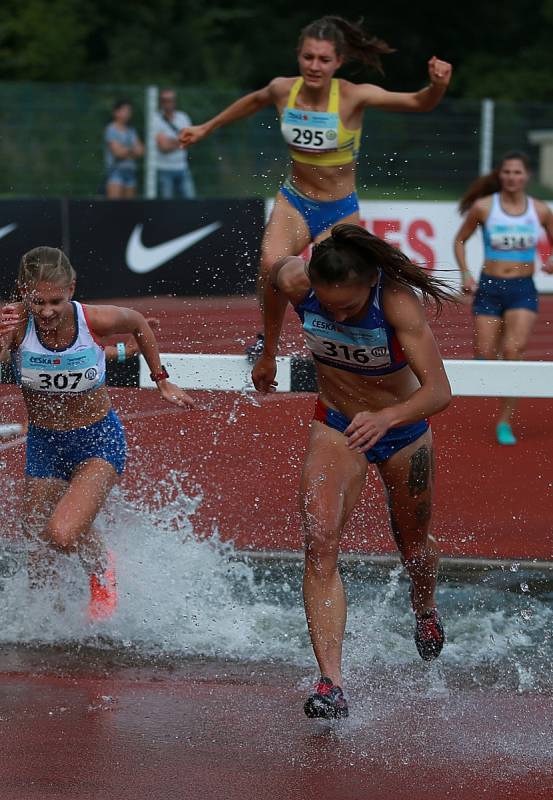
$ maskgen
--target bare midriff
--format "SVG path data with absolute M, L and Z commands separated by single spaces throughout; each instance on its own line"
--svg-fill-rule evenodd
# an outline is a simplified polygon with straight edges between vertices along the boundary
M 102 386 L 89 392 L 71 395 L 59 395 L 42 393 L 23 388 L 22 391 L 30 423 L 36 426 L 53 430 L 65 431 L 87 426 L 99 421 L 105 417 L 109 411 L 111 406 L 109 395 L 105 386 Z
M 355 191 L 355 162 L 339 166 L 332 166 L 320 167 L 313 165 L 300 163 L 292 160 L 291 165 L 291 180 L 293 184 L 300 192 L 316 201 L 330 201 L 342 199 Z
M 534 264 L 529 262 L 524 262 L 496 260 L 486 260 L 483 269 L 483 274 L 498 278 L 524 278 L 532 276 L 534 272 Z
M 358 413 L 364 411 L 376 412 L 388 407 L 404 402 L 420 387 L 419 381 L 408 365 L 392 373 L 380 376 L 363 376 L 315 362 L 321 401 L 351 419 Z

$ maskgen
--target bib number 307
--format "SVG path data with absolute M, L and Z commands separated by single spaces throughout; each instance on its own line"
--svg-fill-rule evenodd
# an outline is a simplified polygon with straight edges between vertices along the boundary
M 74 391 L 78 388 L 83 376 L 83 372 L 60 372 L 55 374 L 47 373 L 39 373 L 40 384 L 39 388 L 44 391 L 53 390 L 64 391 L 62 390 Z

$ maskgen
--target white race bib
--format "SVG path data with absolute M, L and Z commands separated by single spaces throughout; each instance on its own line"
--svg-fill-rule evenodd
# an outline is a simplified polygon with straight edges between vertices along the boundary
M 338 113 L 326 112 L 316 112 L 287 107 L 284 111 L 281 126 L 282 135 L 289 146 L 295 149 L 313 152 L 323 152 L 337 150 L 339 118 Z
M 26 350 L 22 355 L 21 368 L 21 385 L 31 390 L 49 393 L 78 393 L 91 390 L 99 386 L 99 371 L 96 359 L 96 354 L 93 348 L 88 348 L 68 354 L 64 353 L 52 353 L 47 355 Z

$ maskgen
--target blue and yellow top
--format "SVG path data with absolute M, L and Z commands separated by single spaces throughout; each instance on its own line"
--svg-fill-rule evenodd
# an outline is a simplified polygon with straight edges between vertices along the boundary
M 351 163 L 357 159 L 360 145 L 361 129 L 349 130 L 343 126 L 339 113 L 340 84 L 339 79 L 333 78 L 331 82 L 327 112 L 311 111 L 295 108 L 296 98 L 303 84 L 303 78 L 299 77 L 291 88 L 287 103 L 281 115 L 281 130 L 284 138 L 290 149 L 290 155 L 296 162 L 318 166 L 339 166 Z

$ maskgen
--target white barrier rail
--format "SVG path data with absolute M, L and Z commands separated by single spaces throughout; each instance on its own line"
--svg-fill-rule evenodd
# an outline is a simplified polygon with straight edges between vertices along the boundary
M 444 363 L 454 396 L 553 398 L 553 362 L 516 361 L 446 360 Z M 233 391 L 255 391 L 251 379 L 251 365 L 243 355 L 223 355 L 168 353 L 162 355 L 162 359 L 173 381 L 183 388 L 194 389 Z M 314 391 L 314 369 L 309 359 L 294 357 L 278 357 L 277 363 L 278 392 Z M 139 384 L 141 388 L 153 388 L 149 376 L 150 370 L 141 356 L 140 361 Z
M 553 398 L 553 362 L 518 361 L 445 360 L 444 363 L 454 396 L 490 397 Z M 243 355 L 163 353 L 161 358 L 173 382 L 186 389 L 249 392 L 255 391 L 251 378 L 251 365 Z M 309 358 L 284 356 L 277 358 L 277 392 L 316 392 L 316 382 L 313 362 Z M 131 359 L 124 364 L 110 364 L 110 385 L 145 388 L 154 388 L 149 369 L 144 359 Z M 13 423 L 0 425 L 0 439 L 14 436 L 21 433 L 23 426 Z M 9 375 L 0 376 L 10 381 Z

